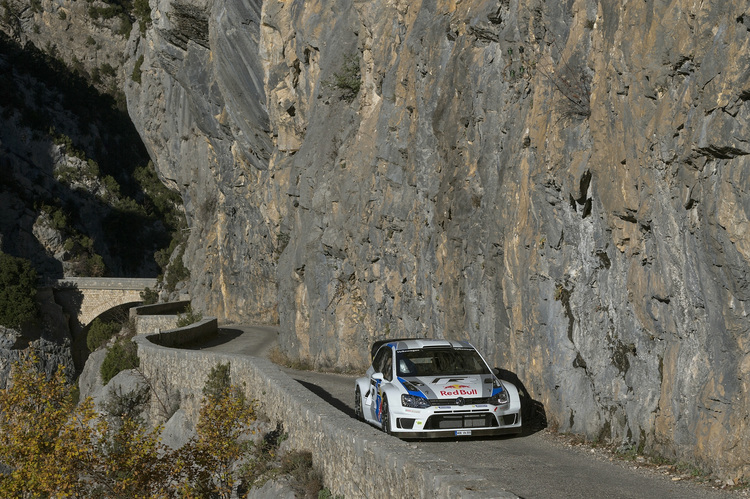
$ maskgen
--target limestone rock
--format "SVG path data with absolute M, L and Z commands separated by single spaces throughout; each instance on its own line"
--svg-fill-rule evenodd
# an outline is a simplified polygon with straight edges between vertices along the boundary
M 209 313 L 227 321 L 280 322 L 282 350 L 322 367 L 365 367 L 371 341 L 388 336 L 431 336 L 470 340 L 496 365 L 514 372 L 560 430 L 633 446 L 733 476 L 750 476 L 750 342 L 746 303 L 750 297 L 748 163 L 750 128 L 750 15 L 745 1 L 701 2 L 562 2 L 474 0 L 433 2 L 355 2 L 151 0 L 152 24 L 143 37 L 132 32 L 125 53 L 124 76 L 139 68 L 140 80 L 125 79 L 128 108 L 164 181 L 182 192 L 190 228 L 185 260 L 191 271 L 190 296 Z
M 716 470 L 739 468 L 747 476 L 750 344 L 746 311 L 749 243 L 748 178 L 749 95 L 748 12 L 740 0 L 708 5 L 685 1 L 620 5 L 586 2 L 374 2 L 205 2 L 191 3 L 192 28 L 178 22 L 173 2 L 153 2 L 154 27 L 130 55 L 144 54 L 144 80 L 127 88 L 131 113 L 163 175 L 182 190 L 192 227 L 187 257 L 193 276 L 191 295 L 225 321 L 280 321 L 282 349 L 319 366 L 366 366 L 369 343 L 379 337 L 424 335 L 470 340 L 497 365 L 514 371 L 560 429 L 606 440 L 629 442 L 674 458 L 690 458 Z M 347 84 L 347 60 L 358 63 L 356 90 Z
M 107 349 L 103 348 L 90 353 L 87 358 L 78 380 L 81 400 L 90 397 L 97 399 L 101 398 L 104 387 L 100 372 L 102 364 L 107 353 Z
M 286 477 L 281 477 L 276 479 L 268 481 L 259 487 L 254 487 L 247 491 L 247 495 L 248 499 L 294 499 L 298 497 L 294 489 L 290 484 L 290 480 Z
M 173 449 L 178 449 L 187 443 L 195 434 L 195 427 L 194 423 L 188 416 L 185 410 L 179 408 L 169 419 L 164 425 L 163 429 L 160 435 L 161 440 L 163 444 Z

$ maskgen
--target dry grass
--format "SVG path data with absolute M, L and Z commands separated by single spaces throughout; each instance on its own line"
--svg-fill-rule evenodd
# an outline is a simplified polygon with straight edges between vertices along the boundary
M 336 367 L 315 366 L 312 362 L 306 359 L 291 358 L 280 350 L 278 346 L 271 349 L 268 355 L 270 361 L 280 366 L 302 371 L 312 371 L 328 373 L 343 374 L 358 374 L 364 370 L 348 366 L 344 368 Z

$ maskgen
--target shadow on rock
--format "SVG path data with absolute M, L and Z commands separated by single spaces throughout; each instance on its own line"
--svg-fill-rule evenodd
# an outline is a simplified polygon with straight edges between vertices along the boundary
M 355 417 L 354 410 L 346 403 L 340 400 L 323 388 L 312 383 L 299 379 L 294 378 L 296 381 L 316 395 L 337 409 L 351 417 Z
M 517 387 L 519 394 L 521 405 L 521 410 L 523 425 L 523 430 L 520 436 L 527 436 L 542 430 L 547 427 L 547 423 L 546 412 L 543 404 L 539 401 L 533 399 L 529 393 L 525 386 L 515 373 L 506 369 L 496 368 L 495 371 L 502 380 L 512 383 Z

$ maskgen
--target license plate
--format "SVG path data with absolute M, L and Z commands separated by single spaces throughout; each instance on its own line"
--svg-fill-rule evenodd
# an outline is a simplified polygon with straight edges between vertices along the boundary
M 455 433 L 456 436 L 468 436 L 472 434 L 472 431 L 470 430 L 456 430 Z

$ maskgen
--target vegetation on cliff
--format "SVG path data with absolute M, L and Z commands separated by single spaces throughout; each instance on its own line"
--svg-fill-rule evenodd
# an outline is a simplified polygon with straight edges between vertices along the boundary
M 0 326 L 11 328 L 19 328 L 24 324 L 34 320 L 37 316 L 36 296 L 37 292 L 36 273 L 28 260 L 8 255 L 0 251 Z
M 6 125 L 0 134 L 4 148 L 10 149 L 2 161 L 8 174 L 3 176 L 0 189 L 11 193 L 27 211 L 36 214 L 36 237 L 60 241 L 51 243 L 41 238 L 40 245 L 47 249 L 44 253 L 21 246 L 24 217 L 14 217 L 14 226 L 0 226 L 4 250 L 16 254 L 27 254 L 42 274 L 57 273 L 86 276 L 156 274 L 155 252 L 168 247 L 171 239 L 184 225 L 179 194 L 169 190 L 161 181 L 124 109 L 124 99 L 97 91 L 95 75 L 80 68 L 68 66 L 51 51 L 43 51 L 31 44 L 22 47 L 0 32 L 0 64 L 5 70 L 0 73 L 0 106 Z M 43 159 L 43 151 L 53 144 L 59 154 L 58 158 Z M 34 189 L 27 188 L 27 182 L 36 176 L 38 180 Z M 35 158 L 27 162 L 19 158 Z
M 171 449 L 160 442 L 161 426 L 148 427 L 141 415 L 150 397 L 131 393 L 111 393 L 102 413 L 97 412 L 90 397 L 76 405 L 74 392 L 61 368 L 51 378 L 38 368 L 38 360 L 32 352 L 14 366 L 11 386 L 0 391 L 0 462 L 7 470 L 0 473 L 0 494 L 4 497 L 30 497 L 63 496 L 128 498 L 177 497 L 230 497 L 232 493 L 246 491 L 253 482 L 283 473 L 290 474 L 300 490 L 310 490 L 310 483 L 315 484 L 314 498 L 321 488 L 319 475 L 311 470 L 310 453 L 292 453 L 279 463 L 277 452 L 282 433 L 273 431 L 257 445 L 250 439 L 255 430 L 256 415 L 254 402 L 245 397 L 240 387 L 231 383 L 228 365 L 217 365 L 207 378 L 195 436 L 179 449 Z M 245 484 L 239 491 L 239 482 Z

